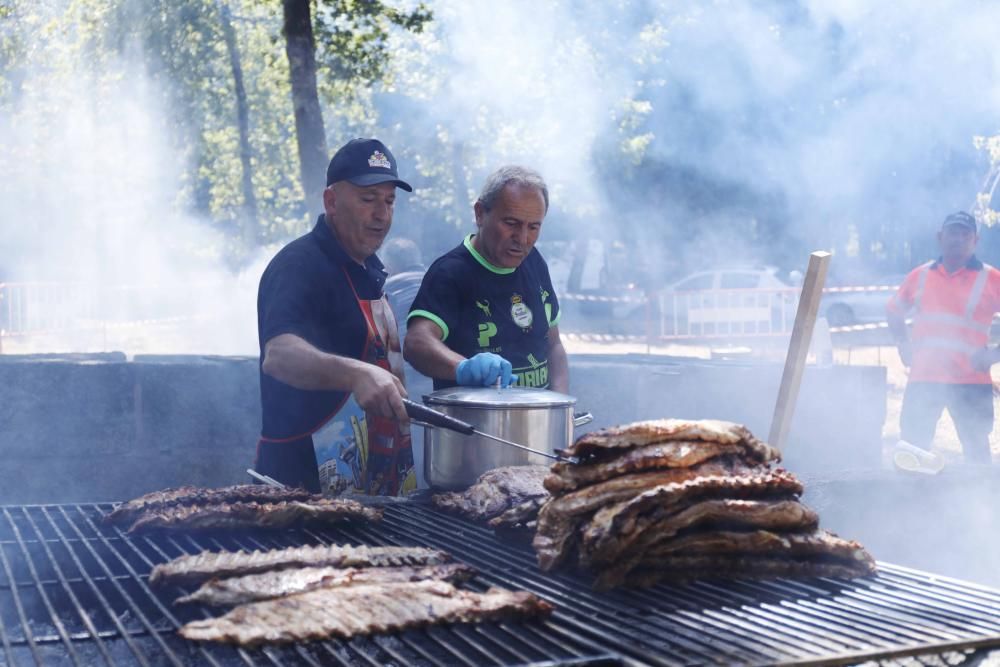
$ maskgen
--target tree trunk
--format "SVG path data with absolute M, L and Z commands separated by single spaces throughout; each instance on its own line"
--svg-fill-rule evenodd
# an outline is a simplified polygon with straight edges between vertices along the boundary
M 240 156 L 242 171 L 242 181 L 243 203 L 240 223 L 244 247 L 248 252 L 257 246 L 258 213 L 252 178 L 251 149 L 249 135 L 249 111 L 240 58 L 235 31 L 232 24 L 230 11 L 227 0 L 220 0 L 219 5 L 222 31 L 230 58 L 235 90 L 240 147 Z
M 310 0 L 283 0 L 284 25 L 283 30 L 290 69 L 290 75 L 300 167 L 300 178 L 306 205 L 311 213 L 319 213 L 322 209 L 322 191 L 325 186 L 325 172 L 329 158 L 321 109 L 319 103 L 316 79 L 315 45 L 312 29 Z

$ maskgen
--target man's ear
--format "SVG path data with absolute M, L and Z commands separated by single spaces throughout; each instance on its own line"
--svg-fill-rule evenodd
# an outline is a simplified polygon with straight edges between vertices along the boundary
M 324 209 L 328 217 L 332 216 L 335 210 L 336 200 L 336 195 L 334 185 L 330 185 L 325 188 L 323 192 L 323 199 Z
M 474 211 L 476 223 L 477 227 L 482 227 L 483 222 L 483 218 L 485 215 L 485 209 L 481 202 L 477 201 L 474 205 Z

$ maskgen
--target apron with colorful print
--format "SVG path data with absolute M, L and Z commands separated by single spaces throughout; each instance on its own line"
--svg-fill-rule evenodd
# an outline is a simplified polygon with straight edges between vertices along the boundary
M 312 436 L 319 472 L 321 488 L 324 494 L 363 493 L 373 495 L 402 495 L 417 488 L 408 424 L 402 424 L 393 419 L 365 413 L 350 393 L 341 408 L 322 426 Z M 375 300 L 364 300 L 359 297 L 348 274 L 348 281 L 367 324 L 368 332 L 361 361 L 377 365 L 404 380 L 403 361 L 395 320 L 385 296 Z

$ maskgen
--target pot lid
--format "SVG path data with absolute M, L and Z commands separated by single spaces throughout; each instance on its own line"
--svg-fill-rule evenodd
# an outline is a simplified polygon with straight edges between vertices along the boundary
M 503 408 L 518 407 L 526 408 L 535 407 L 562 407 L 575 405 L 576 397 L 546 389 L 513 387 L 502 389 L 491 387 L 468 387 L 458 386 L 435 391 L 423 397 L 425 405 L 451 405 L 467 407 L 492 408 L 497 407 Z

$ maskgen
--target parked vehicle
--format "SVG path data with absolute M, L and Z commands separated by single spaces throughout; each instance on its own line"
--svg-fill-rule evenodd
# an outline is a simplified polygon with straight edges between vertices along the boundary
M 819 311 L 827 320 L 830 326 L 838 327 L 881 322 L 886 322 L 885 306 L 891 296 L 904 279 L 906 274 L 895 274 L 873 279 L 870 286 L 892 286 L 893 290 L 885 290 L 829 292 L 825 293 L 821 302 Z
M 721 335 L 760 334 L 786 330 L 793 319 L 797 292 L 782 277 L 778 267 L 763 265 L 716 268 L 692 273 L 658 290 L 648 303 L 616 302 L 614 309 L 614 319 L 621 332 L 640 333 L 648 320 L 654 324 L 654 333 L 692 337 Z

